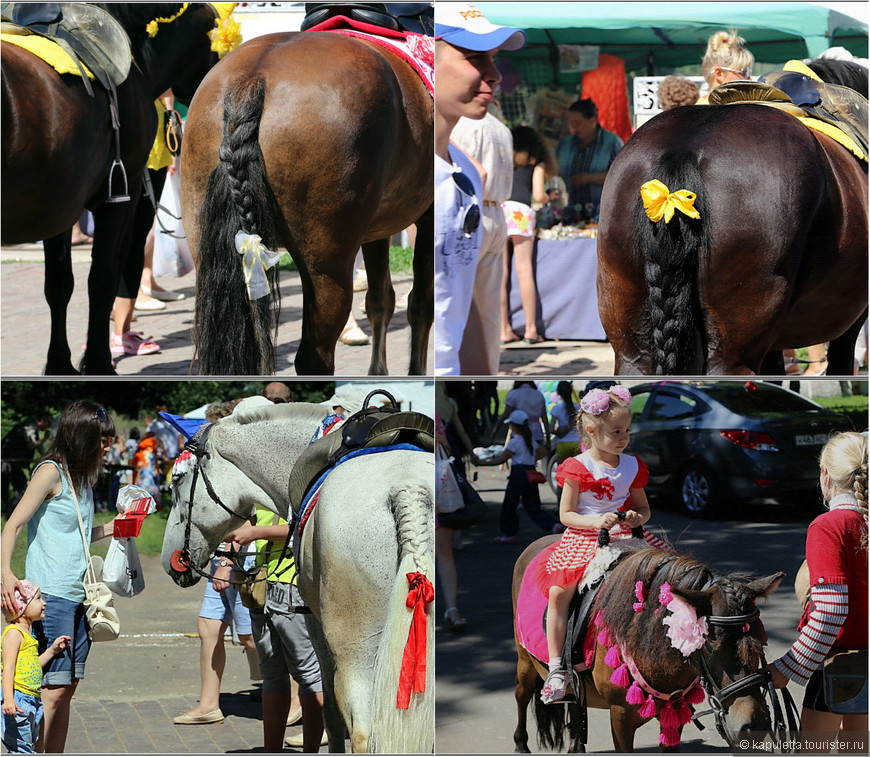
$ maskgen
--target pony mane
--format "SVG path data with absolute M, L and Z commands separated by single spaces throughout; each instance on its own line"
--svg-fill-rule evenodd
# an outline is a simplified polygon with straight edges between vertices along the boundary
M 868 70 L 856 62 L 824 58 L 815 60 L 809 63 L 808 67 L 826 83 L 845 86 L 857 92 L 866 98 L 868 97 Z
M 743 583 L 747 576 L 740 574 L 723 575 L 708 564 L 687 555 L 656 549 L 645 549 L 625 557 L 605 581 L 596 600 L 596 611 L 600 609 L 602 623 L 611 629 L 612 634 L 636 657 L 639 664 L 657 650 L 668 650 L 673 653 L 655 657 L 655 668 L 663 673 L 678 674 L 684 663 L 682 656 L 665 640 L 665 628 L 661 620 L 665 611 L 659 600 L 659 591 L 666 582 L 675 593 L 680 590 L 699 591 L 715 580 L 718 593 L 727 608 L 718 614 L 740 614 L 752 598 Z M 742 658 L 749 659 L 761 651 L 761 641 L 747 634 L 740 640 L 739 651 Z M 637 600 L 635 592 L 637 582 L 642 582 L 644 599 L 642 611 L 635 611 L 633 605 Z
M 222 421 L 236 422 L 241 425 L 262 421 L 286 419 L 307 420 L 318 420 L 323 418 L 328 414 L 329 410 L 326 406 L 312 403 L 284 403 L 282 404 L 257 405 L 250 408 L 238 407 L 235 412 Z

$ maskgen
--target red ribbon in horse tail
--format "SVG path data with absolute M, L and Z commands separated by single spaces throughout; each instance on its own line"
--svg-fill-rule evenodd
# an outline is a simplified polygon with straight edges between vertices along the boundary
M 427 624 L 426 606 L 434 600 L 434 587 L 424 574 L 417 572 L 407 574 L 409 589 L 405 605 L 413 610 L 413 616 L 402 660 L 396 706 L 402 709 L 409 709 L 411 694 L 425 692 L 426 684 L 426 671 L 427 645 L 426 628 Z

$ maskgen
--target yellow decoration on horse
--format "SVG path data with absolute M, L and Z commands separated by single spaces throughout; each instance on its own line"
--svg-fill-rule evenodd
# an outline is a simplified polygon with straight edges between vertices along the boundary
M 664 218 L 666 224 L 670 221 L 677 210 L 691 218 L 699 219 L 700 215 L 694 207 L 694 202 L 697 194 L 684 189 L 671 193 L 665 184 L 657 180 L 652 180 L 643 184 L 641 188 L 641 195 L 645 211 L 650 220 L 655 223 Z

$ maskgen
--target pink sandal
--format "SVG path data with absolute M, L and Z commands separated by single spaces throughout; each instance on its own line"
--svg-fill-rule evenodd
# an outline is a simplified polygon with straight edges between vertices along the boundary
M 127 331 L 120 337 L 113 332 L 110 341 L 110 350 L 113 355 L 146 355 L 155 353 L 160 351 L 159 345 L 150 338 L 145 339 L 142 332 Z

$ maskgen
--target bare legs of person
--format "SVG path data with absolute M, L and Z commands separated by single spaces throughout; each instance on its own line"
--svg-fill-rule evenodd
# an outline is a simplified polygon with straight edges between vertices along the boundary
M 43 686 L 41 696 L 43 707 L 43 720 L 41 733 L 36 744 L 36 752 L 60 753 L 64 751 L 69 725 L 71 701 L 78 684 L 78 679 L 73 679 L 72 684 L 64 686 Z
M 867 754 L 868 714 L 844 715 L 828 712 L 822 712 L 803 707 L 801 714 L 801 732 L 804 742 L 804 752 L 826 753 L 832 750 L 833 744 L 838 739 L 845 743 L 837 748 L 838 753 Z M 832 745 L 823 749 L 822 744 Z
M 283 751 L 284 737 L 288 715 L 291 710 L 291 690 L 271 692 L 263 690 L 263 719 L 264 753 L 279 753 Z M 323 733 L 323 721 L 322 717 L 323 697 L 322 692 L 299 695 L 299 701 L 302 708 L 303 753 L 318 753 Z
M 533 268 L 534 238 L 514 235 L 509 238 L 508 246 L 513 245 L 513 265 L 516 271 L 525 322 L 525 331 L 522 338 L 531 343 L 543 341 L 537 330 L 536 316 L 537 312 L 537 294 Z M 516 340 L 516 335 L 511 326 L 507 295 L 510 257 L 506 249 L 504 283 L 502 291 L 502 318 L 501 337 L 503 344 Z
M 461 615 L 457 607 L 457 572 L 454 558 L 452 538 L 456 530 L 439 526 L 435 532 L 436 565 L 440 586 L 444 596 L 446 608 L 445 617 L 445 622 L 448 628 L 455 631 L 464 630 L 467 625 L 466 621 Z

